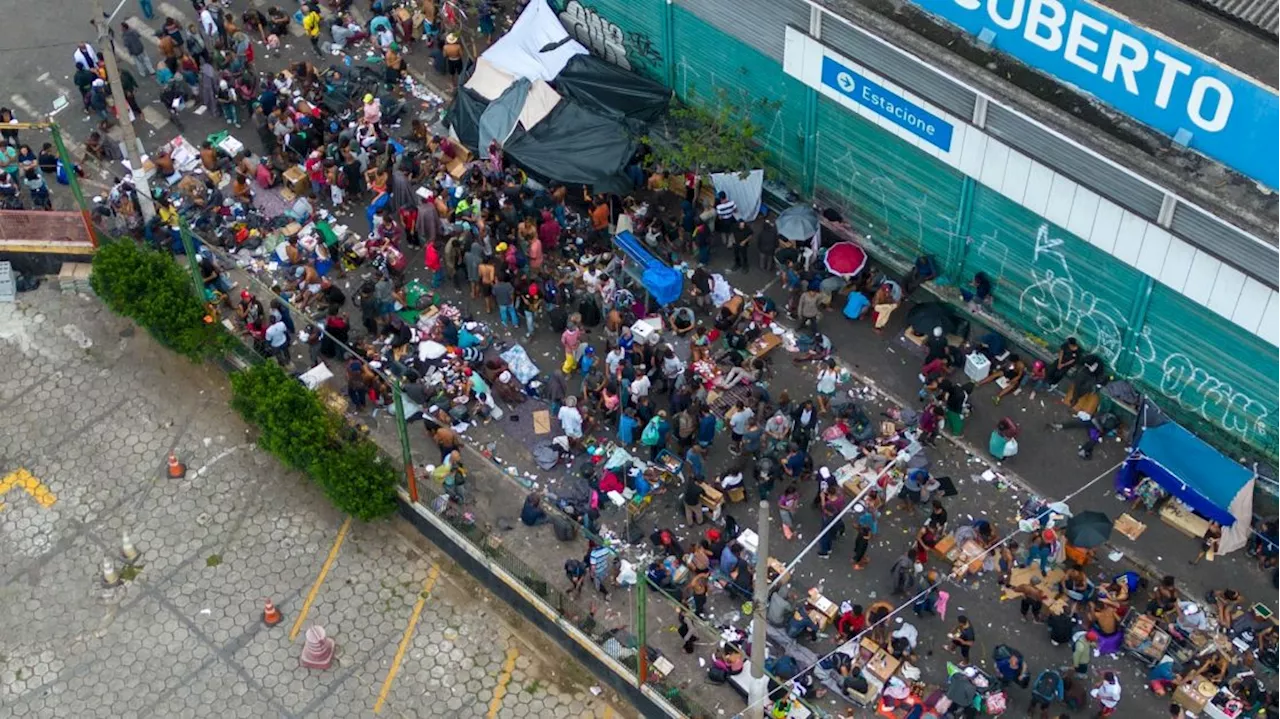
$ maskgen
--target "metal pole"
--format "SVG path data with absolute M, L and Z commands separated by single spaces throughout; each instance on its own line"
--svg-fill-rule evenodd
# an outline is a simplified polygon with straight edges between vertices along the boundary
M 647 603 L 648 579 L 647 574 L 642 574 L 640 579 L 637 583 L 637 600 L 636 605 L 637 617 L 636 621 L 638 642 L 639 646 L 637 669 L 638 684 L 642 686 L 647 682 L 649 666 L 647 651 Z
M 755 569 L 754 595 L 752 613 L 751 654 L 750 658 L 752 682 L 746 715 L 748 719 L 762 719 L 764 715 L 764 704 L 766 700 L 767 682 L 764 677 L 764 666 L 766 658 L 766 626 L 769 589 L 768 575 L 770 506 L 768 501 L 760 500 L 759 507 L 758 538 Z
M 93 24 L 97 30 L 100 48 L 105 65 L 119 124 L 121 128 L 128 162 L 132 169 L 131 176 L 138 195 L 139 205 L 144 221 L 150 221 L 155 215 L 155 209 L 149 183 L 144 171 L 137 137 L 132 123 L 129 119 L 130 110 L 121 81 L 113 44 L 109 32 L 109 19 L 103 8 L 100 0 L 94 0 L 95 18 Z
M 59 128 L 56 123 L 51 123 L 49 127 L 52 137 L 53 143 L 66 172 L 69 186 L 76 201 L 92 245 L 95 250 L 98 246 L 98 241 L 88 206 L 86 202 L 75 171 L 76 167 L 68 153 Z
M 418 502 L 418 489 L 414 470 L 402 396 L 401 383 L 397 379 L 392 385 L 397 424 L 397 428 L 402 451 L 402 460 L 404 465 L 410 498 L 414 503 Z

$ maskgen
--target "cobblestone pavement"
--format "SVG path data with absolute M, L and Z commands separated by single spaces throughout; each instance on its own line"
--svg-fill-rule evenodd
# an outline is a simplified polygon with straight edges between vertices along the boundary
M 371 715 L 382 697 L 381 716 L 611 716 L 615 711 L 589 692 L 589 674 L 557 653 L 538 632 L 509 629 L 506 609 L 398 521 L 348 525 L 306 481 L 251 445 L 244 426 L 227 408 L 226 378 L 216 369 L 194 366 L 162 350 L 92 299 L 43 288 L 0 310 L 0 483 L 0 699 L 0 715 L 19 717 L 323 717 Z M 300 668 L 301 629 L 321 624 L 338 643 L 334 665 L 325 672 Z M 101 582 L 103 557 L 111 557 L 120 571 L 122 534 L 128 533 L 142 555 L 115 588 Z M 185 479 L 168 479 L 165 458 L 171 447 L 189 467 Z M 259 619 L 267 596 L 284 612 L 284 622 L 269 629 Z M 393 682 L 386 679 L 399 652 L 403 658 Z M 332 565 L 316 590 L 317 578 L 329 557 Z M 415 614 L 417 627 L 400 647 Z

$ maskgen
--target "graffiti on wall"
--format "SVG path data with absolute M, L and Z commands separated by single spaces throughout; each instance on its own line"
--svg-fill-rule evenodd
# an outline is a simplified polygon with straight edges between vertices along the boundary
M 1125 333 L 1131 331 L 1127 317 L 1114 305 L 1082 287 L 1074 278 L 1062 238 L 1052 236 L 1048 223 L 1040 225 L 1035 239 L 1031 282 L 1019 295 L 1019 309 L 1032 315 L 1037 327 L 1049 337 L 1081 336 L 1093 338 L 1094 350 L 1111 367 L 1118 367 L 1126 357 L 1131 363 L 1126 378 L 1158 390 L 1160 394 L 1246 441 L 1269 440 L 1272 433 L 1268 425 L 1272 410 L 1262 402 L 1235 387 L 1180 351 L 1159 357 L 1147 326 L 1135 333 L 1131 348 L 1125 349 Z
M 560 20 L 572 36 L 596 55 L 624 69 L 640 71 L 651 70 L 661 64 L 662 57 L 647 34 L 636 32 L 627 32 L 592 8 L 576 0 L 569 0 L 559 14 Z
M 870 242 L 898 255 L 904 250 L 912 256 L 933 255 L 942 267 L 948 267 L 963 249 L 965 240 L 959 232 L 960 219 L 957 212 L 942 212 L 938 206 L 943 203 L 915 184 L 897 180 L 881 171 L 877 166 L 859 157 L 852 146 L 846 146 L 843 154 L 830 163 L 842 181 L 839 187 L 833 188 L 853 204 L 853 211 L 861 210 Z M 930 237 L 941 238 L 941 248 L 929 246 L 940 244 L 937 240 L 929 242 Z M 860 196 L 866 198 L 868 203 L 857 203 L 854 199 Z M 893 245 L 886 247 L 882 239 L 892 238 Z M 865 204 L 873 207 L 858 207 Z

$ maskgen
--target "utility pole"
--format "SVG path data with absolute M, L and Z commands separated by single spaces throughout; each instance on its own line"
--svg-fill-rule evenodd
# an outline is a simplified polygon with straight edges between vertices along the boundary
M 767 690 L 767 681 L 764 675 L 764 666 L 766 658 L 766 628 L 769 587 L 768 574 L 770 505 L 768 501 L 761 500 L 759 504 L 758 540 L 755 561 L 755 575 L 751 633 L 751 687 L 746 714 L 747 719 L 763 719 Z
M 144 221 L 150 221 L 155 215 L 155 209 L 150 186 L 143 169 L 140 148 L 133 125 L 129 118 L 130 111 L 121 81 L 113 44 L 109 32 L 109 18 L 102 7 L 101 0 L 94 0 L 95 19 L 92 23 L 97 31 L 101 54 L 105 65 L 119 124 L 121 128 L 125 147 L 126 156 L 132 170 L 131 174 Z

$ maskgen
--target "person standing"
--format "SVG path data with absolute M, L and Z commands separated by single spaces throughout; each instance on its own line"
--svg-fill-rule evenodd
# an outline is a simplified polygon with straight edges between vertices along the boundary
M 961 614 L 957 619 L 957 626 L 948 635 L 949 643 L 945 648 L 949 651 L 954 652 L 958 651 L 962 659 L 961 666 L 968 665 L 972 648 L 976 642 L 976 631 L 967 616 Z
M 733 250 L 734 260 L 733 269 L 747 271 L 751 269 L 749 262 L 749 249 L 753 235 L 750 225 L 744 220 L 738 220 L 733 231 Z
M 320 47 L 321 16 L 314 6 L 309 6 L 304 14 L 302 24 L 305 31 L 316 55 L 320 57 L 325 57 Z
M 445 73 L 450 77 L 455 90 L 458 84 L 459 79 L 464 67 L 464 50 L 456 33 L 450 33 L 446 35 L 445 42 L 441 49 L 445 63 Z
M 690 479 L 686 483 L 682 496 L 682 502 L 686 523 L 692 525 L 702 524 L 702 507 L 701 503 L 703 492 L 697 481 Z M 691 448 L 690 453 L 696 450 Z
M 123 44 L 138 72 L 145 76 L 153 76 L 155 72 L 154 64 L 147 53 L 141 34 L 126 22 L 121 24 Z
M 1101 717 L 1107 717 L 1114 714 L 1121 698 L 1122 689 L 1117 676 L 1112 671 L 1106 671 L 1103 676 L 1103 680 L 1092 690 L 1091 695 L 1098 700 L 1099 710 L 1096 716 Z
M 716 220 L 715 228 L 717 233 L 726 247 L 732 246 L 733 240 L 732 234 L 735 227 L 735 215 L 737 211 L 736 203 L 727 197 L 726 193 L 718 192 L 716 198 L 715 212 Z

